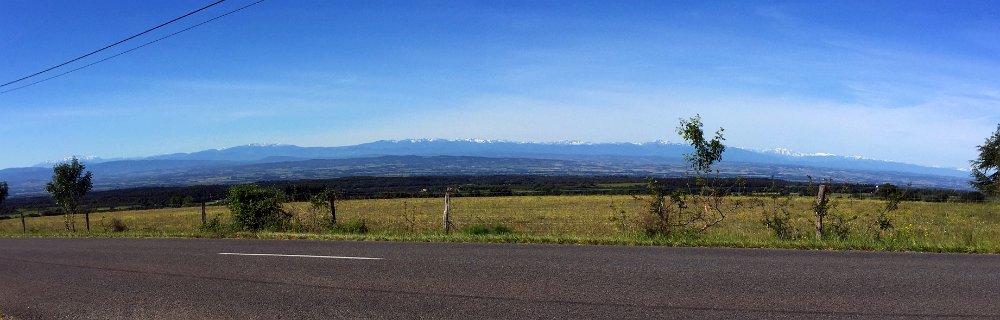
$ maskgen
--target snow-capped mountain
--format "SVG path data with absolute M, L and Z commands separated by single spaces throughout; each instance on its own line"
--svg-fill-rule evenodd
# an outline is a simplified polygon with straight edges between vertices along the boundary
M 300 147 L 292 145 L 254 145 L 187 153 L 181 153 L 145 158 L 149 160 L 204 160 L 227 161 L 270 161 L 297 159 L 336 159 L 393 155 L 502 157 L 569 160 L 592 157 L 615 158 L 651 158 L 682 159 L 684 154 L 691 152 L 690 146 L 662 141 L 639 143 L 595 143 L 576 141 L 546 142 L 532 142 L 478 139 L 449 140 L 445 139 L 406 139 L 402 140 L 384 140 L 351 146 L 335 147 Z M 841 156 L 823 153 L 811 154 L 797 153 L 787 149 L 774 149 L 762 151 L 729 147 L 723 155 L 723 165 L 730 162 L 813 166 L 840 169 L 855 169 L 966 177 L 967 173 L 957 170 L 870 159 L 857 156 Z
M 94 163 L 100 163 L 112 161 L 125 160 L 120 158 L 110 159 L 105 159 L 100 157 L 94 156 L 68 156 L 61 159 L 55 160 L 50 160 L 35 164 L 33 167 L 43 167 L 47 168 L 62 163 L 70 161 L 75 157 L 81 162 Z
M 258 144 L 163 155 L 137 159 L 108 161 L 97 158 L 83 158 L 84 162 L 95 175 L 95 187 L 118 188 L 140 185 L 168 185 L 286 179 L 328 178 L 354 174 L 377 175 L 434 175 L 502 173 L 507 174 L 633 175 L 648 176 L 683 175 L 687 169 L 682 157 L 693 150 L 689 146 L 662 141 L 639 143 L 593 143 L 576 141 L 534 142 L 476 139 L 451 140 L 443 139 L 407 139 L 403 140 L 384 140 L 350 146 L 332 147 L 305 147 L 277 144 Z M 902 183 L 913 182 L 915 186 L 950 188 L 967 188 L 968 173 L 958 170 L 827 154 L 803 154 L 784 149 L 761 151 L 729 147 L 716 167 L 725 175 L 772 177 L 789 180 L 802 180 L 808 177 L 846 182 L 881 183 L 885 182 Z M 0 169 L 0 180 L 6 180 L 11 184 L 12 194 L 40 192 L 52 172 L 49 165 L 44 167 Z M 439 161 L 460 161 L 461 167 L 437 164 L 426 160 L 433 157 Z M 471 164 L 476 170 L 457 170 Z

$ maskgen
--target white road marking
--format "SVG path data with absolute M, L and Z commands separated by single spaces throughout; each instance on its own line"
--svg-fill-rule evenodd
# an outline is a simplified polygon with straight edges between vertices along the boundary
M 287 257 L 296 257 L 313 258 L 336 259 L 364 260 L 383 260 L 383 258 L 365 257 L 336 256 L 307 255 L 298 255 L 278 254 L 256 253 L 217 253 L 223 255 L 253 256 L 264 256 Z

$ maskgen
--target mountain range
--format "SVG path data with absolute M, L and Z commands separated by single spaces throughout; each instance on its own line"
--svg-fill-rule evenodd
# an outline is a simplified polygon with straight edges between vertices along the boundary
M 494 140 L 472 140 L 411 139 L 407 140 L 385 140 L 349 146 L 333 147 L 302 147 L 291 145 L 251 145 L 186 153 L 168 154 L 135 159 L 112 159 L 88 158 L 82 160 L 94 174 L 95 190 L 102 190 L 146 186 L 175 186 L 205 184 L 225 184 L 272 180 L 316 179 L 350 176 L 466 175 L 521 174 L 548 175 L 595 175 L 682 176 L 689 173 L 683 156 L 692 151 L 690 146 L 659 141 L 646 143 L 517 142 Z M 837 182 L 912 184 L 919 187 L 968 189 L 968 173 L 960 170 L 826 154 L 810 155 L 796 154 L 786 150 L 758 151 L 731 147 L 726 149 L 722 162 L 716 166 L 722 176 L 767 177 L 796 181 L 812 178 Z M 44 193 L 44 184 L 52 177 L 51 162 L 33 167 L 1 169 L 0 179 L 9 182 L 12 196 Z

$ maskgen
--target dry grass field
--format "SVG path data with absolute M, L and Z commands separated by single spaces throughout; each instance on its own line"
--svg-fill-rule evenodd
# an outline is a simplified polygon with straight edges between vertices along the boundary
M 827 229 L 836 225 L 847 233 L 829 240 L 836 247 L 900 250 L 1000 252 L 1000 214 L 996 203 L 950 203 L 904 202 L 890 216 L 893 227 L 887 231 L 880 231 L 875 222 L 876 212 L 885 202 L 874 200 L 858 200 L 834 196 L 831 201 L 832 208 L 827 220 Z M 581 239 L 612 239 L 596 243 L 643 242 L 644 235 L 640 217 L 648 211 L 647 200 L 641 197 L 625 196 L 523 196 L 507 197 L 453 198 L 450 213 L 455 233 L 472 226 L 503 225 L 514 231 L 510 237 L 529 239 L 551 237 Z M 762 223 L 765 213 L 774 211 L 780 202 L 765 197 L 755 206 L 749 198 L 728 198 L 729 205 L 739 200 L 743 206 L 730 212 L 725 221 L 701 234 L 686 234 L 679 244 L 781 247 L 825 247 L 813 239 L 812 198 L 792 198 L 786 208 L 789 213 L 792 235 L 791 239 L 777 239 L 772 231 Z M 379 199 L 337 201 L 338 222 L 364 222 L 369 234 L 383 235 L 440 237 L 443 232 L 443 200 L 439 198 Z M 117 218 L 128 227 L 128 233 L 179 236 L 200 234 L 201 207 L 149 210 L 95 213 L 91 215 L 92 234 L 110 233 L 110 221 Z M 289 203 L 284 209 L 292 215 L 290 231 L 281 234 L 320 235 L 328 233 L 329 211 L 313 208 L 309 203 Z M 65 234 L 63 216 L 26 218 L 28 235 Z M 0 234 L 16 236 L 22 233 L 20 219 L 0 220 Z M 229 210 L 220 206 L 209 206 L 207 213 L 209 219 L 217 218 L 222 224 L 229 220 Z M 83 215 L 77 215 L 77 232 L 85 230 Z

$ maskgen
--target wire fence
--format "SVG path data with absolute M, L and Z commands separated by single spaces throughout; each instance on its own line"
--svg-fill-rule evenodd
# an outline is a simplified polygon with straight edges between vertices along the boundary
M 566 234 L 585 235 L 607 235 L 635 228 L 633 219 L 624 217 L 636 217 L 644 210 L 644 204 L 638 197 L 626 196 L 523 196 L 519 197 L 451 197 L 449 209 L 449 221 L 454 232 L 461 232 L 476 228 L 489 228 L 500 226 L 514 232 L 541 235 Z M 348 224 L 363 220 L 368 229 L 394 233 L 420 233 L 443 232 L 445 227 L 444 209 L 445 205 L 444 198 L 406 198 L 400 199 L 358 198 L 336 201 L 337 222 Z M 321 227 L 322 223 L 330 219 L 329 208 L 317 208 L 307 203 L 296 203 L 289 206 L 294 215 L 293 220 L 308 226 L 307 229 Z
M 466 197 L 451 197 L 448 216 L 453 232 L 468 232 L 477 229 L 501 226 L 512 232 L 534 235 L 560 235 L 603 236 L 644 231 L 642 217 L 650 212 L 651 195 L 570 195 L 566 196 Z M 345 223 L 363 221 L 370 230 L 395 233 L 420 233 L 443 232 L 445 228 L 445 201 L 443 197 L 390 199 L 357 197 L 336 202 L 338 222 Z M 812 217 L 814 198 L 810 196 L 788 195 L 760 192 L 722 197 L 722 203 L 731 213 L 730 219 L 736 224 L 758 225 L 765 214 L 786 209 L 805 221 Z M 944 202 L 927 202 L 918 197 L 911 197 L 912 201 L 903 202 L 900 215 L 913 214 L 946 217 L 950 215 L 973 214 L 988 216 L 996 210 L 985 201 L 963 201 L 957 198 Z M 888 202 L 876 195 L 833 194 L 828 194 L 832 215 L 865 223 Z M 311 211 L 307 216 L 320 220 L 329 218 L 329 212 L 299 204 L 297 208 L 301 212 Z M 784 200 L 788 202 L 783 208 L 778 208 Z
M 603 236 L 643 231 L 641 217 L 649 212 L 651 195 L 631 195 L 508 196 L 504 197 L 450 197 L 449 218 L 452 232 L 470 232 L 475 229 L 502 227 L 507 231 L 532 235 L 558 235 Z M 341 194 L 336 202 L 337 223 L 348 225 L 362 223 L 369 232 L 401 233 L 440 233 L 445 231 L 444 197 L 397 198 L 389 199 L 361 195 Z M 113 220 L 118 220 L 130 230 L 154 232 L 196 232 L 202 225 L 202 210 L 200 206 L 191 207 L 128 211 L 90 213 L 90 230 L 101 231 L 111 230 Z M 786 208 L 807 221 L 811 214 L 813 197 L 760 189 L 756 191 L 733 192 L 724 198 L 725 203 L 741 205 L 728 219 L 731 223 L 759 226 L 762 215 L 775 210 L 779 200 L 789 199 L 790 205 Z M 958 215 L 976 215 L 979 222 L 1000 224 L 1000 219 L 994 207 L 980 200 L 964 201 L 958 195 L 941 202 L 926 202 L 922 197 L 909 197 L 901 206 L 901 214 L 918 214 L 930 217 L 946 217 Z M 289 230 L 301 232 L 322 232 L 329 230 L 331 215 L 329 207 L 318 207 L 308 202 L 285 203 L 284 207 L 290 218 Z M 885 203 L 877 194 L 831 193 L 829 197 L 834 213 L 864 221 Z M 22 221 L 17 215 L 0 221 L 0 232 L 58 232 L 67 229 L 63 216 L 29 217 Z M 220 205 L 206 207 L 205 220 L 226 224 L 231 218 L 230 210 Z M 76 230 L 86 230 L 84 215 L 76 215 Z M 753 199 L 762 200 L 760 205 L 752 205 Z M 695 194 L 698 189 L 687 189 L 686 193 Z

